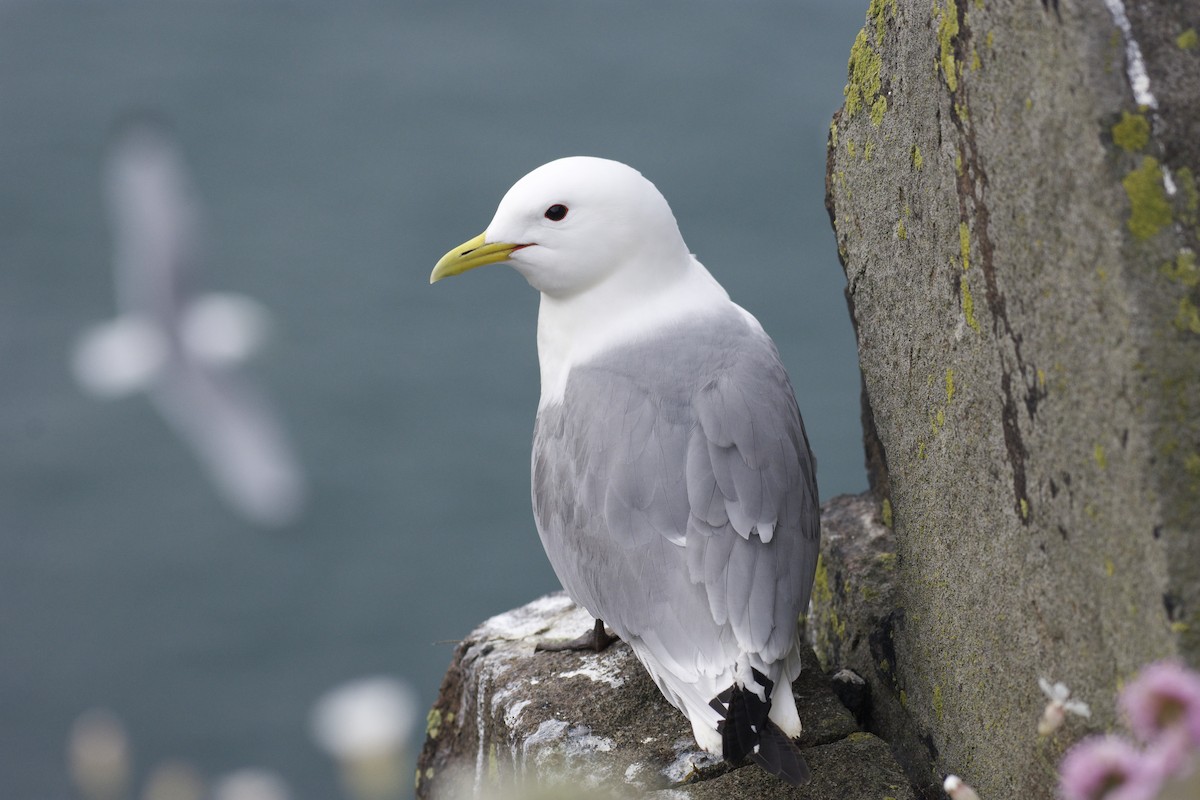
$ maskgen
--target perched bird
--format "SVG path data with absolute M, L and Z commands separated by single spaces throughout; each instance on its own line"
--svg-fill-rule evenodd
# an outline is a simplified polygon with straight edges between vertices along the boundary
M 736 764 L 748 757 L 770 772 L 798 786 L 810 773 L 794 742 L 802 727 L 790 686 L 801 670 L 798 622 L 807 609 L 819 546 L 819 511 L 815 468 L 793 392 L 773 343 L 753 316 L 738 306 L 687 248 L 666 200 L 651 182 L 624 163 L 574 156 L 549 163 L 526 175 L 507 191 L 485 233 L 448 252 L 434 267 L 430 283 L 488 264 L 507 262 L 541 293 L 537 337 L 542 385 L 532 453 L 532 495 L 537 528 L 550 562 L 569 595 L 597 619 L 594 632 L 567 646 L 605 646 L 604 622 L 629 645 L 669 702 L 688 716 L 699 746 Z
M 72 369 L 79 383 L 93 395 L 109 398 L 144 390 L 157 410 L 197 456 L 224 502 L 244 517 L 262 526 L 276 527 L 292 523 L 302 510 L 305 492 L 303 472 L 274 408 L 243 364 L 260 347 L 270 323 L 266 310 L 250 298 L 239 294 L 199 292 L 203 276 L 200 205 L 178 144 L 163 123 L 141 117 L 127 121 L 114 139 L 106 165 L 106 198 L 112 221 L 118 318 L 89 328 L 80 338 L 72 357 Z

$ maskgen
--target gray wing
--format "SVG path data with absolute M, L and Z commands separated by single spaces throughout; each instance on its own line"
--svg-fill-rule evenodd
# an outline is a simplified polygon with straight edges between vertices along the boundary
M 621 349 L 572 371 L 563 403 L 539 412 L 533 455 L 533 496 L 538 529 L 551 562 L 568 592 L 594 615 L 605 620 L 623 639 L 632 635 L 656 644 L 660 656 L 683 674 L 710 669 L 712 659 L 736 658 L 737 652 L 759 654 L 769 665 L 791 649 L 799 616 L 807 606 L 818 549 L 819 514 L 813 462 L 788 378 L 769 339 L 734 314 L 716 319 L 675 329 L 668 336 Z

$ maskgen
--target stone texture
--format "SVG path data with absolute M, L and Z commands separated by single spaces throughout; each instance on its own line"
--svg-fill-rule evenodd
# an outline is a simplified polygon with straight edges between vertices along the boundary
M 536 641 L 571 638 L 591 627 L 592 619 L 562 594 L 554 594 L 484 622 L 460 644 L 428 720 L 427 739 L 418 762 L 417 798 L 449 799 L 472 796 L 533 798 L 540 789 L 555 797 L 567 786 L 572 796 L 689 798 L 695 797 L 804 799 L 913 798 L 902 771 L 879 738 L 858 732 L 851 714 L 838 702 L 811 651 L 794 689 L 806 728 L 801 741 L 816 777 L 811 785 L 795 790 L 750 764 L 735 769 L 697 748 L 685 718 L 666 703 L 626 644 L 619 642 L 600 654 L 533 653 Z
M 1200 4 L 1185 2 L 1120 2 L 1116 0 L 871 0 L 865 27 L 852 47 L 845 105 L 831 125 L 827 193 L 859 343 L 869 475 L 895 534 L 894 598 L 868 613 L 862 630 L 840 617 L 850 641 L 824 630 L 829 656 L 860 664 L 863 676 L 887 691 L 873 703 L 896 703 L 906 714 L 933 770 L 962 774 L 987 798 L 1049 798 L 1057 754 L 1087 729 L 1077 721 L 1046 743 L 1033 732 L 1043 703 L 1037 676 L 1064 681 L 1093 706 L 1093 729 L 1113 727 L 1115 689 L 1145 661 L 1175 654 L 1196 665 L 1200 652 L 1200 280 L 1196 265 L 1200 155 L 1200 74 Z M 884 676 L 868 638 L 889 603 L 891 656 Z M 1155 107 L 1138 107 L 1149 98 L 1137 80 L 1135 51 L 1143 56 Z

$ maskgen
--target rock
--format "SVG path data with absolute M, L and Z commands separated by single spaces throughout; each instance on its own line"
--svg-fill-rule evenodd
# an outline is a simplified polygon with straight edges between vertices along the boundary
M 620 641 L 601 653 L 533 653 L 536 642 L 572 638 L 591 627 L 593 619 L 559 592 L 484 622 L 459 645 L 428 720 L 427 740 L 418 762 L 417 797 L 447 800 L 478 795 L 535 797 L 533 786 L 570 787 L 573 796 L 647 796 L 675 800 L 712 797 L 852 800 L 879 797 L 914 798 L 901 770 L 880 739 L 858 731 L 852 716 L 838 701 L 811 650 L 806 655 L 804 672 L 793 687 L 805 726 L 801 743 L 815 775 L 812 784 L 794 790 L 750 763 L 735 768 L 698 749 L 686 719 L 665 701 L 627 645 Z
M 897 680 L 895 629 L 904 617 L 897 605 L 896 541 L 892 530 L 882 522 L 883 508 L 872 492 L 833 498 L 822 507 L 822 541 L 808 630 L 823 668 L 834 673 L 834 689 L 862 727 L 886 739 L 913 784 L 937 791 L 941 780 L 935 780 L 934 758 L 907 709 Z
M 845 272 L 863 376 L 867 455 L 879 519 L 894 530 L 894 597 L 858 621 L 827 617 L 816 637 L 872 684 L 875 717 L 882 702 L 900 707 L 930 763 L 929 782 L 950 771 L 963 776 L 984 798 L 1050 798 L 1055 780 L 1051 765 L 1074 738 L 1115 725 L 1114 692 L 1142 663 L 1169 655 L 1200 662 L 1200 272 L 1197 268 L 1200 152 L 1200 4 L 1169 2 L 1014 2 L 871 0 L 866 25 L 851 48 L 846 102 L 830 129 L 826 195 Z M 1052 739 L 1040 741 L 1035 727 L 1043 705 L 1038 676 L 1064 682 L 1094 710 L 1090 724 L 1074 718 Z M 892 649 L 884 672 L 869 637 L 886 629 L 880 644 Z M 847 586 L 843 610 L 860 587 L 878 588 L 867 577 Z

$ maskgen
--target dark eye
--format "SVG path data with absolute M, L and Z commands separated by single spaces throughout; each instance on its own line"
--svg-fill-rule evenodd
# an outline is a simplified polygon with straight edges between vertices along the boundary
M 564 205 L 560 204 L 554 204 L 547 209 L 544 214 L 545 218 L 556 222 L 564 219 L 569 209 Z

